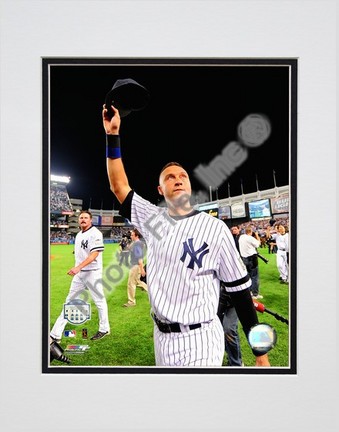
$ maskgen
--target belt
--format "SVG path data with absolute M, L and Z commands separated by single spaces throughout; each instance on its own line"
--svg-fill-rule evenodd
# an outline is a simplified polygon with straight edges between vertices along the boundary
M 161 321 L 157 318 L 155 314 L 152 314 L 152 317 L 158 328 L 161 332 L 166 333 L 177 332 L 181 332 L 180 324 L 178 323 L 165 323 Z M 191 330 L 193 330 L 201 327 L 201 323 L 196 323 L 198 324 L 193 324 L 186 326 Z
M 79 271 L 84 272 L 96 271 L 100 269 L 91 269 L 85 270 L 87 269 L 83 270 L 83 269 Z

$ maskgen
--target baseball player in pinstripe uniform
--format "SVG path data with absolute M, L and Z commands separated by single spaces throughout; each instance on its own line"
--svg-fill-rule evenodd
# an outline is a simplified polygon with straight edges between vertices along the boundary
M 66 303 L 72 300 L 78 299 L 80 295 L 87 287 L 99 312 L 99 329 L 97 333 L 90 338 L 93 340 L 98 340 L 110 333 L 110 329 L 108 317 L 108 309 L 102 283 L 102 253 L 104 249 L 103 239 L 103 235 L 97 228 L 92 225 L 92 214 L 88 211 L 81 211 L 78 219 L 81 230 L 76 236 L 75 243 L 75 266 L 68 271 L 68 274 L 73 277 L 68 295 L 66 299 Z M 50 332 L 50 338 L 57 341 L 61 340 L 62 334 L 67 322 L 62 311 Z
M 129 219 L 141 232 L 147 244 L 147 274 L 149 297 L 154 325 L 154 341 L 156 366 L 222 366 L 225 348 L 223 327 L 217 315 L 221 279 L 230 294 L 240 320 L 246 334 L 258 321 L 249 290 L 251 283 L 245 267 L 240 257 L 229 229 L 223 222 L 203 212 L 194 211 L 190 203 L 191 187 L 188 174 L 180 164 L 173 162 L 166 165 L 160 173 L 158 192 L 164 197 L 168 208 L 157 207 L 137 194 L 129 185 L 121 157 L 119 129 L 121 120 L 118 110 L 112 106 L 114 115 L 111 119 L 104 106 L 102 113 L 106 139 L 107 170 L 111 189 L 121 204 L 120 214 Z M 257 366 L 269 366 L 268 356 L 255 353 Z
M 281 282 L 287 284 L 288 282 L 289 267 L 288 264 L 289 240 L 289 235 L 286 231 L 284 225 L 280 224 L 278 227 L 278 234 L 276 237 L 277 252 L 276 259 L 278 269 L 280 274 Z

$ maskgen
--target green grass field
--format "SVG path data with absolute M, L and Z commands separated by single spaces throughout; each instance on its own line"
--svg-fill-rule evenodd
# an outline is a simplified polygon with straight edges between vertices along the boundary
M 104 283 L 110 318 L 111 334 L 98 341 L 91 341 L 90 337 L 98 330 L 98 316 L 96 307 L 90 299 L 92 312 L 90 320 L 80 325 L 67 324 L 66 330 L 72 329 L 76 330 L 76 337 L 70 338 L 63 337 L 60 345 L 65 349 L 68 344 L 89 345 L 90 349 L 83 354 L 67 354 L 71 361 L 71 366 L 105 366 L 109 367 L 148 366 L 155 366 L 153 347 L 153 322 L 150 316 L 150 308 L 147 293 L 137 287 L 136 296 L 137 306 L 133 308 L 125 308 L 121 306 L 127 301 L 127 284 L 128 270 L 125 266 L 121 275 L 117 270 L 117 244 L 106 244 L 103 254 L 104 275 Z M 61 311 L 70 287 L 71 279 L 67 272 L 74 264 L 73 245 L 51 245 L 50 254 L 50 325 L 51 328 Z M 264 304 L 266 308 L 288 319 L 289 315 L 289 286 L 280 284 L 278 271 L 276 265 L 276 255 L 268 254 L 267 249 L 260 248 L 259 253 L 269 259 L 268 265 L 259 259 L 260 292 L 264 297 L 260 302 Z M 272 367 L 287 368 L 290 363 L 290 355 L 289 326 L 266 312 L 262 313 L 258 312 L 259 321 L 272 325 L 277 331 L 277 345 L 268 353 Z M 240 330 L 242 353 L 245 366 L 254 366 L 255 360 L 241 329 Z M 51 366 L 68 367 L 68 365 L 54 360 Z M 82 339 L 82 328 L 88 328 L 88 339 Z

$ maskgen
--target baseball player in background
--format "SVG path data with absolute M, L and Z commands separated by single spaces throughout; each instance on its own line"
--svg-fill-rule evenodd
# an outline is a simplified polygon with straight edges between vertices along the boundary
M 276 237 L 276 244 L 277 248 L 276 261 L 278 270 L 280 275 L 280 279 L 282 284 L 288 284 L 289 267 L 288 263 L 289 241 L 289 235 L 286 231 L 284 225 L 280 224 L 278 227 L 278 233 Z
M 108 309 L 102 283 L 102 253 L 104 249 L 103 239 L 103 235 L 97 228 L 92 225 L 92 214 L 88 211 L 81 211 L 78 220 L 81 231 L 76 235 L 75 242 L 75 266 L 68 271 L 68 274 L 73 277 L 68 295 L 66 299 L 66 303 L 79 298 L 80 294 L 87 288 L 90 293 L 99 313 L 99 329 L 97 333 L 91 337 L 91 340 L 97 340 L 102 338 L 110 333 L 110 327 L 108 317 Z M 50 339 L 60 342 L 65 327 L 68 321 L 64 316 L 64 311 L 62 311 L 55 323 L 50 333 Z
M 103 123 L 106 134 L 107 171 L 111 189 L 121 204 L 120 214 L 128 219 L 142 233 L 147 245 L 147 277 L 151 314 L 154 321 L 154 341 L 156 366 L 197 366 L 218 367 L 222 366 L 225 349 L 223 328 L 217 313 L 220 291 L 220 281 L 222 281 L 230 295 L 238 316 L 246 335 L 252 326 L 259 322 L 248 287 L 252 284 L 250 278 L 237 250 L 230 231 L 224 222 L 205 213 L 194 210 L 190 204 L 191 188 L 188 174 L 182 166 L 175 162 L 170 162 L 160 172 L 158 191 L 165 199 L 167 208 L 157 206 L 142 198 L 130 187 L 121 157 L 119 132 L 121 120 L 118 110 L 112 106 L 114 114 L 111 119 L 104 105 L 102 112 Z M 268 354 L 262 355 L 254 351 L 257 366 L 269 366 Z

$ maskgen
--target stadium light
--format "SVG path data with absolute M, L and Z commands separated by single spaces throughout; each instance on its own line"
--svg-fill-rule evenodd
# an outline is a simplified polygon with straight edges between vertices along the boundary
M 51 174 L 51 181 L 55 181 L 55 182 L 68 184 L 70 181 L 70 177 L 64 176 L 59 176 Z

